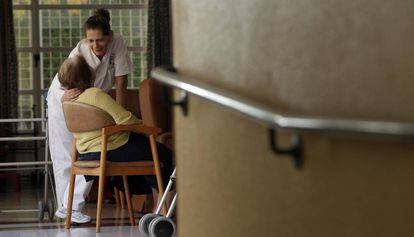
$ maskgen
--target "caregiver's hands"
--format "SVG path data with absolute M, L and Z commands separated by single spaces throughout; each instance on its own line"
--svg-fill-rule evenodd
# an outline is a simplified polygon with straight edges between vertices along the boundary
M 81 90 L 77 89 L 78 88 L 75 88 L 71 89 L 65 89 L 65 91 L 62 97 L 61 96 L 61 101 L 62 103 L 66 101 L 72 101 L 76 100 L 81 93 Z

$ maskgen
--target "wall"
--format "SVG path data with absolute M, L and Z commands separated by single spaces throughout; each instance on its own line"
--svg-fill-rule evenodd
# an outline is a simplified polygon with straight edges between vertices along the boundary
M 414 49 L 410 46 L 414 35 L 414 19 L 410 11 L 414 4 L 408 1 L 387 1 L 383 0 L 349 1 L 264 0 L 260 1 L 198 1 L 182 0 L 173 2 L 174 63 L 179 73 L 240 94 L 290 114 L 413 122 L 413 102 Z M 414 143 L 390 139 L 329 135 L 316 133 L 304 134 L 305 163 L 303 170 L 295 170 L 289 158 L 274 155 L 269 148 L 266 128 L 210 103 L 191 97 L 188 117 L 183 117 L 179 110 L 175 110 L 175 126 L 178 174 L 180 236 L 370 236 L 413 236 L 414 230 L 410 222 L 414 217 L 412 182 L 414 175 L 412 171 L 414 150 Z M 282 137 L 288 140 L 290 133 L 283 133 Z

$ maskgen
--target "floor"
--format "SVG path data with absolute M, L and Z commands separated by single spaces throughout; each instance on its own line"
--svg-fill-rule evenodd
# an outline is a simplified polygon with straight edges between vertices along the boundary
M 139 237 L 141 236 L 138 230 L 138 226 L 130 226 L 128 217 L 128 213 L 126 209 L 116 208 L 115 204 L 107 203 L 103 205 L 102 225 L 100 234 L 95 232 L 95 227 L 96 203 L 87 203 L 85 212 L 92 217 L 92 222 L 88 224 L 74 226 L 69 230 L 64 229 L 64 223 L 58 220 L 49 221 L 47 213 L 45 215 L 43 222 L 39 222 L 37 208 L 39 200 L 43 200 L 43 192 L 42 185 L 35 184 L 31 184 L 30 176 L 28 177 L 21 177 L 21 191 L 17 192 L 15 187 L 6 180 L 0 179 L 0 237 L 5 236 L 9 237 L 32 236 L 50 236 L 59 237 L 80 236 L 85 237 L 92 236 L 107 237 L 130 236 Z M 135 217 L 139 216 L 137 212 Z

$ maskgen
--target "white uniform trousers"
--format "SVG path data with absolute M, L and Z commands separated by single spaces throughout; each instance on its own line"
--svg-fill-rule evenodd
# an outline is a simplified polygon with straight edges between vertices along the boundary
M 53 165 L 54 174 L 58 207 L 67 208 L 69 189 L 69 185 L 71 161 L 71 152 L 73 136 L 68 130 L 66 125 L 61 102 L 60 99 L 64 92 L 58 88 L 54 88 L 48 92 L 48 114 L 49 136 L 50 152 Z M 77 175 L 76 177 L 73 203 L 72 210 L 82 211 L 85 202 L 85 198 L 88 194 L 94 181 L 86 182 L 85 177 Z

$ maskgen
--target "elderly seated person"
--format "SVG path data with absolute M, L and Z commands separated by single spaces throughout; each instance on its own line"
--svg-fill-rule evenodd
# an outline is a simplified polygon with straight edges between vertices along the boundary
M 131 113 L 118 104 L 112 97 L 100 89 L 93 87 L 94 75 L 93 71 L 82 56 L 75 56 L 64 61 L 61 66 L 59 72 L 59 80 L 64 90 L 77 89 L 80 93 L 77 98 L 71 98 L 70 95 L 62 97 L 62 102 L 69 100 L 73 100 L 100 108 L 112 116 L 116 124 L 126 125 L 143 123 Z M 108 139 L 107 161 L 126 162 L 135 161 L 152 160 L 152 155 L 148 138 L 144 135 L 132 132 L 124 131 L 113 134 Z M 75 133 L 74 136 L 77 140 L 77 147 L 79 154 L 79 160 L 100 160 L 100 152 L 101 130 L 94 130 L 94 131 Z M 149 176 L 129 176 L 128 178 L 131 194 L 148 194 L 157 190 L 156 176 L 151 175 Z M 169 177 L 172 172 L 172 152 L 167 147 L 160 143 L 156 143 L 160 161 L 163 165 L 162 169 L 162 174 L 164 185 L 168 183 Z M 122 190 L 123 190 L 122 177 L 113 177 L 111 181 L 113 185 Z M 86 180 L 91 181 L 91 177 L 85 176 Z

